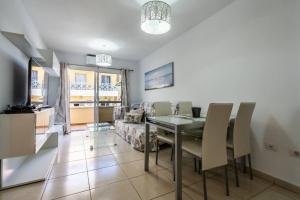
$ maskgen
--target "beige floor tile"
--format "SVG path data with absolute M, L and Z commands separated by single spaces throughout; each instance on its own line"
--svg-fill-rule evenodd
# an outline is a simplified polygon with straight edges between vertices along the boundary
M 104 156 L 98 157 L 95 158 L 87 159 L 87 166 L 88 170 L 93 170 L 108 167 L 113 166 L 118 164 L 117 161 L 113 155 L 108 155 Z
M 62 145 L 59 152 L 60 155 L 64 155 L 65 154 L 74 152 L 85 151 L 85 146 L 83 145 L 70 146 Z
M 136 151 L 132 151 L 128 152 L 115 154 L 114 155 L 116 159 L 119 163 L 125 163 L 144 159 L 144 154 L 140 152 Z
M 91 190 L 91 195 L 93 200 L 140 200 L 140 199 L 137 193 L 129 181 L 120 181 L 122 182 L 118 182 L 106 185 L 104 187 L 98 188 Z
M 38 200 L 41 198 L 46 182 L 38 182 L 40 183 L 36 183 L 18 187 L 13 188 L 1 191 L 0 192 L 0 200 Z
M 225 185 L 219 183 L 218 181 L 212 180 L 208 178 L 207 181 L 207 187 L 208 199 L 213 200 L 243 200 L 243 198 L 237 197 L 230 189 L 230 196 L 226 196 L 225 191 Z M 203 192 L 203 187 L 202 182 L 198 182 L 198 183 L 183 188 L 183 191 L 190 197 L 194 200 L 200 200 L 204 199 Z
M 56 163 L 62 163 L 74 161 L 81 160 L 85 159 L 85 153 L 84 151 L 80 151 L 78 152 L 72 152 L 64 154 L 58 154 L 58 155 L 56 159 Z
M 70 139 L 66 140 L 64 139 L 62 143 L 65 147 L 70 147 L 83 146 L 84 144 L 84 142 L 82 138 L 76 138 L 74 139 Z
M 182 168 L 182 177 L 183 177 L 182 181 L 183 185 L 187 186 L 190 185 L 194 184 L 198 182 L 202 181 L 202 176 L 198 174 L 198 173 L 193 170 L 195 169 L 191 167 L 186 165 L 183 165 Z M 173 169 L 168 169 L 168 174 L 169 179 L 173 180 Z M 213 176 L 209 174 L 208 177 Z
M 261 193 L 260 193 L 256 196 L 251 199 L 252 200 L 300 200 L 300 195 L 284 189 L 277 186 L 274 186 L 269 189 Z
M 90 191 L 86 191 L 84 192 L 79 193 L 72 195 L 67 196 L 57 199 L 60 200 L 91 200 L 91 198 Z
M 91 139 L 86 141 L 85 144 L 85 145 L 87 148 L 91 146 L 91 144 L 94 148 L 105 147 L 112 146 L 119 143 L 119 140 L 112 137 L 97 137 L 95 138 L 96 137 L 92 138 Z
M 86 160 L 81 160 L 77 161 L 73 161 L 65 163 L 62 163 L 54 165 L 50 176 L 51 180 L 53 178 L 61 177 L 64 176 L 78 173 L 87 171 L 86 162 Z
M 230 189 L 231 193 L 240 198 L 247 199 L 263 191 L 272 186 L 272 183 L 256 177 L 252 180 L 251 181 L 248 174 L 239 173 L 239 178 L 240 186 L 238 189 L 235 185 L 235 178 L 234 174 L 230 169 L 229 174 L 229 181 Z M 217 181 L 220 185 L 224 185 L 224 176 L 218 175 L 211 177 L 211 179 Z
M 109 167 L 96 170 L 88 172 L 90 187 L 91 188 L 99 187 L 110 183 L 116 182 L 127 179 L 126 175 L 125 174 L 122 169 L 118 166 L 111 166 L 113 167 Z
M 174 191 L 174 185 L 173 181 L 167 178 L 165 174 L 165 170 L 161 170 L 156 174 L 151 173 L 151 172 L 145 175 L 140 176 L 130 179 L 130 180 L 136 189 L 143 200 L 147 199 L 151 199 L 171 192 Z
M 128 177 L 130 178 L 146 174 L 147 172 L 144 171 L 144 160 L 137 160 L 139 161 L 135 161 L 127 163 L 120 164 L 120 166 L 127 176 Z M 149 168 L 151 172 L 155 174 L 158 171 L 163 169 L 165 169 L 157 165 L 155 165 L 155 161 L 154 160 L 150 158 Z
M 162 196 L 158 197 L 152 200 L 174 200 L 175 198 L 175 192 L 171 192 L 171 193 L 166 194 Z M 182 195 L 182 199 L 185 200 L 193 200 L 189 197 L 188 196 L 188 195 L 183 192 Z
M 105 147 L 101 148 L 97 148 L 92 150 L 87 150 L 86 153 L 86 158 L 92 158 L 101 156 L 108 155 L 112 154 L 112 152 L 109 147 Z
M 109 147 L 112 152 L 116 154 L 117 153 L 123 153 L 132 151 L 136 151 L 127 143 L 126 144 L 122 142 L 121 145 L 119 142 L 118 145 L 114 145 Z
M 226 199 L 239 200 L 248 199 L 261 192 L 265 190 L 272 185 L 270 183 L 255 177 L 253 181 L 250 180 L 244 176 L 240 176 L 240 187 L 238 188 L 235 186 L 234 177 L 230 172 L 229 180 L 230 192 L 230 196 L 227 197 L 225 194 L 225 184 L 224 177 L 217 175 L 207 178 L 207 185 L 208 197 L 211 199 L 217 200 Z M 197 183 L 186 187 L 184 190 L 192 199 L 199 199 L 203 198 L 203 188 L 202 181 L 201 181 Z
M 62 197 L 73 194 L 85 191 L 89 189 L 88 178 L 86 171 L 85 173 L 81 173 L 64 177 L 49 180 L 43 195 L 43 199 L 52 199 Z

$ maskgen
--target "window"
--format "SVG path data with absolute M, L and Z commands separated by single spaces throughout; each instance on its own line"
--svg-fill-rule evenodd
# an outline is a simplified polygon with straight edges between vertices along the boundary
M 38 71 L 34 70 L 32 70 L 32 81 L 38 81 Z
M 80 85 L 86 85 L 87 81 L 87 79 L 86 74 L 80 74 L 76 73 L 75 76 L 75 84 Z
M 101 75 L 101 84 L 111 84 L 111 76 L 105 75 Z
M 31 73 L 31 87 L 34 88 L 38 88 L 39 84 L 38 83 L 38 71 L 36 70 L 32 70 Z
M 45 73 L 44 68 L 35 66 L 32 66 L 31 75 L 31 102 L 35 104 L 43 103 L 44 95 L 44 84 Z

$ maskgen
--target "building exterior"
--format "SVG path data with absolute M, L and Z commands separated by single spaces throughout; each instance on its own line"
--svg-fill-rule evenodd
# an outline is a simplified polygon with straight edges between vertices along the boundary
M 43 68 L 42 67 L 32 66 L 31 77 L 31 102 L 36 103 L 43 103 L 44 97 L 43 92 L 44 94 L 44 88 L 45 72 Z

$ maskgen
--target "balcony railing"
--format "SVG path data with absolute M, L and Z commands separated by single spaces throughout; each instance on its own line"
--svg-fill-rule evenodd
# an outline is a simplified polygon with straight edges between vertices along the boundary
M 42 84 L 41 84 L 37 81 L 36 80 L 32 80 L 31 83 L 31 88 L 34 89 L 41 89 L 42 88 Z
M 92 101 L 70 101 L 69 104 L 70 102 L 70 107 L 94 107 L 95 103 Z M 121 106 L 121 101 L 99 101 L 99 106 Z
M 99 90 L 102 91 L 118 91 L 118 87 L 115 86 L 110 83 L 101 83 L 99 86 Z M 90 85 L 86 84 L 78 84 L 74 83 L 76 84 L 71 84 L 71 90 L 91 90 L 95 89 Z

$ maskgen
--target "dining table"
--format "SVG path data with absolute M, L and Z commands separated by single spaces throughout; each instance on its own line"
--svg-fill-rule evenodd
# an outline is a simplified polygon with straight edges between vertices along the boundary
M 206 119 L 207 118 L 203 116 L 199 118 L 195 118 L 183 116 L 169 115 L 171 116 L 165 116 L 147 117 L 145 123 L 145 135 L 144 168 L 145 171 L 149 171 L 149 158 L 150 146 L 149 142 L 150 132 L 150 125 L 169 132 L 174 133 L 175 139 L 175 200 L 182 200 L 182 135 L 186 129 L 194 128 L 203 128 L 205 124 Z

